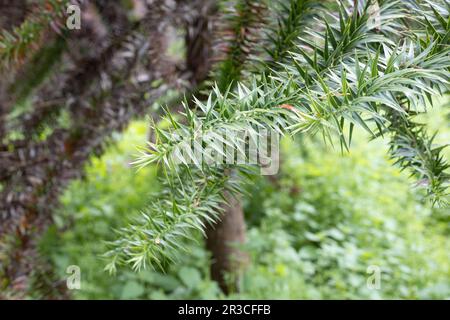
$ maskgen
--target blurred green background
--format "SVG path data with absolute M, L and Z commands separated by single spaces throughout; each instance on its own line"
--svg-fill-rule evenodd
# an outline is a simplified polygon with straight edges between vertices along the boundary
M 62 206 L 54 216 L 55 224 L 47 233 L 41 242 L 40 249 L 54 267 L 61 279 L 67 278 L 66 269 L 69 265 L 78 265 L 81 269 L 81 289 L 69 292 L 75 299 L 205 299 L 226 298 L 249 299 L 360 299 L 370 298 L 403 299 L 419 299 L 450 298 L 450 215 L 447 209 L 434 209 L 422 201 L 421 191 L 414 187 L 406 172 L 400 172 L 386 157 L 387 142 L 381 140 L 371 141 L 361 132 L 355 136 L 350 153 L 341 153 L 339 146 L 324 145 L 319 139 L 307 138 L 301 141 L 283 141 L 280 173 L 276 178 L 256 177 L 250 191 L 253 196 L 245 201 L 248 234 L 245 249 L 251 255 L 251 261 L 240 283 L 240 293 L 225 297 L 209 276 L 209 255 L 200 235 L 195 235 L 198 241 L 187 243 L 188 251 L 180 254 L 178 263 L 172 264 L 165 273 L 153 270 L 147 270 L 137 273 L 121 268 L 114 277 L 103 270 L 107 262 L 101 255 L 107 250 L 105 241 L 116 239 L 113 229 L 124 225 L 151 201 L 151 193 L 157 190 L 156 168 L 148 168 L 138 171 L 130 165 L 137 152 L 135 148 L 144 144 L 148 135 L 146 121 L 136 121 L 122 134 L 116 134 L 106 153 L 101 158 L 93 158 L 86 170 L 86 178 L 73 182 L 62 197 Z M 448 108 L 450 101 L 444 98 L 441 107 L 431 110 L 426 118 L 419 120 L 428 122 L 431 130 L 439 129 L 438 143 L 448 143 L 450 136 Z M 369 289 L 366 283 L 371 273 L 367 272 L 369 266 L 378 266 L 381 271 L 380 290 Z

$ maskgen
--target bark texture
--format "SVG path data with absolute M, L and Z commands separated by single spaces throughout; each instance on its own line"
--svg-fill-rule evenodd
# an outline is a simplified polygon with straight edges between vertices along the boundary
M 33 108 L 9 126 L 15 130 L 24 132 L 24 139 L 7 140 L 0 144 L 0 298 L 26 298 L 30 286 L 45 287 L 44 276 L 49 273 L 48 266 L 41 265 L 37 245 L 40 236 L 52 222 L 51 214 L 57 205 L 60 193 L 69 182 L 83 174 L 83 167 L 92 155 L 101 153 L 111 133 L 123 129 L 133 117 L 146 115 L 150 105 L 170 88 L 183 89 L 179 85 L 184 77 L 184 69 L 166 57 L 164 47 L 165 27 L 175 20 L 174 15 L 179 14 L 171 1 L 159 0 L 153 2 L 147 15 L 137 22 L 128 21 L 124 18 L 123 9 L 117 4 L 98 11 L 104 21 L 109 22 L 107 35 L 90 33 L 83 29 L 77 34 L 69 34 L 67 41 L 68 51 L 63 55 L 64 72 L 56 72 L 31 95 Z M 58 127 L 51 117 L 65 111 L 71 119 L 70 127 Z M 50 125 L 52 131 L 45 140 L 34 138 L 42 125 Z M 96 13 L 87 8 L 81 12 L 91 13 L 91 30 L 98 30 Z M 42 298 L 53 298 L 52 293 L 44 288 Z M 160 81 L 161 85 L 155 86 L 153 81 Z M 102 0 L 96 6 L 101 9 Z M 87 51 L 85 45 L 93 49 Z
M 206 233 L 207 237 L 206 241 L 208 249 L 212 255 L 210 270 L 212 279 L 216 281 L 225 294 L 238 291 L 239 287 L 239 282 L 240 276 L 249 259 L 246 253 L 240 250 L 239 246 L 245 243 L 246 235 L 246 228 L 243 210 L 241 201 L 227 194 L 228 205 L 224 205 L 224 211 L 220 221 L 214 225 L 208 226 Z

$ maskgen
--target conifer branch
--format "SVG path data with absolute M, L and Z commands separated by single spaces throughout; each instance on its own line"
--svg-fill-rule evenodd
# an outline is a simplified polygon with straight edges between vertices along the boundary
M 157 144 L 151 144 L 135 162 L 139 167 L 157 163 L 168 173 L 167 178 L 173 186 L 171 174 L 181 172 L 187 176 L 200 174 L 204 177 L 210 175 L 211 166 L 194 163 L 190 166 L 189 154 L 180 152 L 200 135 L 220 136 L 223 129 L 254 132 L 256 128 L 270 129 L 282 135 L 321 134 L 329 141 L 335 133 L 339 136 L 342 149 L 349 149 L 355 125 L 360 126 L 375 137 L 385 134 L 393 134 L 394 145 L 391 149 L 401 166 L 420 170 L 416 159 L 424 160 L 427 171 L 421 173 L 430 178 L 430 192 L 440 197 L 445 195 L 447 176 L 443 173 L 447 166 L 439 154 L 442 148 L 434 149 L 423 131 L 412 128 L 409 120 L 410 108 L 423 105 L 429 96 L 441 94 L 449 89 L 449 49 L 427 31 L 425 38 L 414 36 L 415 32 L 406 24 L 406 20 L 421 21 L 418 12 L 412 11 L 401 1 L 380 1 L 376 8 L 373 1 L 363 1 L 363 5 L 350 9 L 343 4 L 339 4 L 339 16 L 329 15 L 323 21 L 325 27 L 323 31 L 307 28 L 305 36 L 300 37 L 295 48 L 273 52 L 289 52 L 289 56 L 279 64 L 279 70 L 271 70 L 269 74 L 254 75 L 245 81 L 237 83 L 235 91 L 229 86 L 224 89 L 219 85 L 214 87 L 206 101 L 194 100 L 196 111 L 189 109 L 186 104 L 182 119 L 178 119 L 167 112 L 166 117 L 171 127 L 165 130 L 155 127 L 157 134 Z M 171 238 L 166 247 L 158 248 L 156 256 L 151 255 L 153 251 L 136 249 L 139 253 L 135 257 L 119 240 L 114 251 L 114 261 L 131 262 L 136 270 L 145 265 L 145 261 L 161 263 L 165 258 L 171 259 L 176 242 L 171 232 L 157 234 L 160 246 L 165 235 Z M 176 214 L 170 213 L 162 230 L 170 230 L 179 222 L 170 217 L 209 212 L 209 216 L 194 221 L 195 229 L 204 230 L 203 222 L 215 219 L 214 211 L 207 204 L 207 198 L 221 199 L 215 196 L 223 192 L 219 189 L 205 198 L 193 212 L 191 208 Z M 148 219 L 159 225 L 166 209 L 178 202 L 169 202 L 152 208 Z M 133 239 L 133 235 L 142 233 L 153 224 L 143 223 L 122 230 L 121 236 L 126 239 Z M 402 155 L 397 146 L 406 143 L 408 148 L 414 148 L 414 152 Z M 138 246 L 148 245 L 141 237 Z M 232 166 L 241 172 L 246 168 L 239 166 Z M 243 192 L 238 185 L 233 192 Z M 448 33 L 448 24 L 441 24 Z M 412 144 L 413 139 L 419 139 L 420 143 Z M 107 268 L 114 270 L 114 263 Z
M 42 41 L 42 37 L 44 33 L 50 26 L 54 28 L 61 28 L 61 24 L 59 20 L 65 13 L 66 7 L 69 2 L 68 0 L 45 0 L 36 6 L 21 25 L 15 28 L 11 32 L 4 30 L 0 32 L 0 67 L 5 68 L 24 61 L 33 52 L 40 47 Z

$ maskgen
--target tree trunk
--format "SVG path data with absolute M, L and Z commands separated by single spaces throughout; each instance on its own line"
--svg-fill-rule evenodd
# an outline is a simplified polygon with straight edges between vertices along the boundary
M 221 220 L 214 225 L 208 226 L 206 231 L 207 235 L 206 244 L 208 249 L 212 255 L 210 270 L 212 279 L 216 281 L 224 293 L 227 294 L 238 291 L 239 287 L 239 279 L 243 269 L 249 260 L 247 254 L 237 247 L 245 242 L 245 223 L 242 205 L 240 200 L 235 198 L 229 194 L 226 194 L 229 205 L 224 205 L 224 211 L 222 215 Z
M 54 107 L 65 108 L 71 119 L 69 127 L 60 127 L 55 123 L 54 129 L 45 140 L 29 139 L 16 140 L 4 145 L 0 143 L 0 251 L 0 298 L 26 298 L 31 287 L 38 287 L 44 298 L 53 298 L 52 291 L 47 290 L 47 266 L 39 267 L 37 246 L 40 236 L 52 222 L 52 212 L 58 204 L 59 194 L 70 181 L 81 176 L 84 165 L 94 153 L 99 155 L 112 132 L 121 130 L 134 116 L 142 116 L 148 112 L 148 107 L 166 91 L 179 86 L 175 79 L 184 78 L 184 70 L 177 70 L 173 61 L 165 57 L 165 52 L 160 52 L 161 60 L 149 54 L 157 51 L 154 47 L 163 33 L 154 27 L 172 19 L 171 11 L 158 3 L 146 18 L 130 24 L 128 28 L 114 28 L 117 32 L 96 43 L 86 39 L 90 46 L 97 48 L 73 61 L 73 65 L 64 76 L 63 81 L 55 82 L 61 75 L 57 72 L 47 82 L 47 86 L 57 83 L 54 87 L 43 87 L 33 97 L 36 101 L 33 106 L 45 101 Z M 32 121 L 41 118 L 41 108 L 34 107 L 20 123 L 21 126 L 28 118 L 34 126 L 25 126 L 26 132 L 37 131 L 40 124 L 45 124 L 44 120 Z M 146 81 L 138 81 L 139 71 L 150 76 Z M 151 85 L 156 80 L 161 80 L 165 84 L 160 87 Z M 67 38 L 68 43 L 73 41 L 74 34 Z M 76 37 L 77 43 L 73 48 L 78 48 L 78 41 L 84 37 Z M 125 12 L 118 6 L 118 16 Z M 109 19 L 109 25 L 116 25 L 116 21 Z

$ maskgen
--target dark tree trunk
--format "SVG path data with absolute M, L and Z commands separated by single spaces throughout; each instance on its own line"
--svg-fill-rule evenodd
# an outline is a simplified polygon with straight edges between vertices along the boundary
M 211 266 L 210 267 L 212 279 L 216 281 L 225 294 L 238 291 L 239 287 L 239 281 L 240 275 L 248 261 L 248 256 L 238 246 L 245 242 L 246 234 L 246 229 L 242 205 L 240 200 L 233 197 L 227 194 L 228 205 L 224 205 L 224 211 L 220 221 L 214 225 L 208 227 L 206 231 L 207 235 L 207 248 L 212 254 Z
M 44 298 L 53 298 L 53 291 L 47 290 L 47 266 L 40 266 L 37 245 L 40 236 L 52 222 L 51 214 L 58 203 L 58 196 L 64 188 L 72 179 L 80 177 L 84 165 L 93 154 L 99 154 L 112 132 L 122 130 L 133 117 L 146 114 L 149 106 L 167 90 L 180 87 L 176 80 L 184 77 L 184 68 L 177 69 L 175 61 L 168 59 L 162 51 L 157 57 L 151 54 L 159 51 L 154 48 L 164 34 L 155 27 L 164 24 L 176 14 L 163 6 L 155 4 L 147 16 L 136 23 L 130 23 L 128 27 L 116 27 L 114 35 L 99 39 L 90 55 L 81 59 L 72 59 L 73 69 L 65 73 L 62 81 L 56 81 L 60 74 L 54 74 L 46 84 L 55 86 L 48 88 L 44 86 L 33 96 L 35 106 L 40 105 L 40 99 L 55 108 L 64 108 L 71 116 L 71 126 L 67 128 L 55 126 L 51 134 L 44 140 L 24 139 L 10 142 L 11 146 L 0 143 L 0 240 L 0 298 L 25 298 L 31 286 L 38 287 Z M 36 130 L 45 117 L 41 117 L 41 109 L 36 107 L 27 114 L 26 132 Z M 154 80 L 162 80 L 163 84 L 159 88 L 152 85 Z M 149 77 L 144 81 L 138 81 L 141 71 Z M 116 22 L 108 19 L 110 26 Z M 81 41 L 83 37 L 76 38 Z M 70 36 L 67 41 L 71 42 Z
M 27 6 L 26 0 L 0 0 L 0 9 L 2 14 L 0 16 L 0 29 L 8 30 L 9 31 L 13 29 L 13 28 L 21 23 L 25 17 Z

